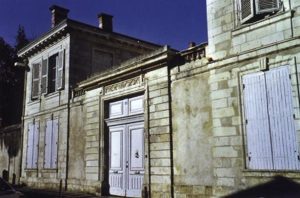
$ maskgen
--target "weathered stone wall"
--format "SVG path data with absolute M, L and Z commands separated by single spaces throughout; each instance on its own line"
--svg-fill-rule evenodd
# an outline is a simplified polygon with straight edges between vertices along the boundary
M 69 159 L 68 188 L 69 190 L 93 192 L 99 192 L 100 187 L 99 176 L 100 165 L 99 156 L 99 142 L 100 142 L 99 138 L 100 134 L 99 127 L 100 119 L 99 115 L 100 107 L 99 99 L 100 97 L 101 89 L 94 89 L 93 91 L 88 91 L 85 95 L 72 99 L 71 106 L 70 119 L 70 136 Z
M 32 72 L 27 72 L 27 79 L 25 97 L 24 125 L 22 159 L 22 169 L 21 182 L 23 182 L 30 186 L 41 188 L 58 188 L 61 180 L 64 184 L 64 180 L 66 177 L 66 168 L 67 142 L 68 120 L 68 111 L 69 83 L 69 46 L 70 38 L 66 36 L 52 45 L 51 47 L 44 49 L 30 57 L 29 58 L 29 63 L 30 71 L 32 71 L 32 64 L 40 61 L 64 49 L 65 64 L 64 65 L 65 70 L 64 83 L 65 81 L 64 89 L 51 93 L 45 95 L 41 95 L 38 99 L 34 100 L 31 99 L 32 78 Z M 53 118 L 58 118 L 59 122 L 58 137 L 58 148 L 57 169 L 44 169 L 45 132 L 46 120 Z M 27 169 L 26 167 L 28 125 L 34 122 L 39 123 L 38 165 L 38 169 Z
M 1 128 L 0 133 L 0 168 L 1 166 L 0 173 L 2 178 L 4 179 L 8 179 L 9 182 L 15 184 L 19 184 L 20 174 L 21 155 L 22 147 L 21 149 L 22 144 L 21 139 L 21 125 L 12 125 L 12 126 Z
M 257 50 L 257 48 L 262 48 L 276 43 L 283 42 L 287 39 L 291 39 L 292 37 L 299 36 L 299 1 L 294 1 L 282 0 L 282 7 L 280 11 L 274 15 L 265 17 L 264 19 L 251 23 L 242 24 L 239 20 L 239 12 L 237 9 L 237 0 L 227 0 L 222 2 L 215 0 L 208 0 L 207 3 L 208 38 L 208 56 L 213 58 L 215 60 L 225 58 L 229 56 L 241 54 L 249 50 Z
M 173 164 L 174 172 L 174 179 L 175 193 L 176 197 L 185 196 L 193 197 L 210 196 L 212 192 L 212 187 L 214 183 L 213 166 L 213 162 L 212 151 L 213 153 L 212 113 L 210 97 L 210 90 L 208 82 L 209 74 L 207 71 L 191 77 L 190 75 L 183 72 L 178 72 L 177 68 L 172 69 L 172 87 L 171 91 L 172 99 L 172 118 L 173 140 L 173 148 L 174 160 Z M 200 61 L 190 63 L 184 66 L 186 67 L 194 66 L 204 64 Z
M 139 48 L 134 46 L 130 46 L 123 43 L 116 42 L 112 40 L 103 39 L 103 38 L 81 32 L 79 33 L 75 31 L 71 35 L 71 58 L 70 60 L 72 67 L 70 71 L 71 72 L 70 79 L 70 83 L 72 86 L 76 86 L 76 83 L 81 82 L 79 81 L 85 80 L 89 77 L 93 76 L 97 73 L 93 73 L 95 65 L 94 64 L 95 60 L 94 54 L 94 50 L 99 50 L 106 53 L 112 54 L 113 58 L 113 66 L 116 66 L 129 59 L 137 56 L 151 51 L 151 49 L 143 48 Z M 96 69 L 99 71 L 104 71 L 108 69 L 104 67 L 101 69 Z
M 298 26 L 297 19 L 299 15 L 299 1 L 293 1 L 292 8 L 295 12 L 290 11 L 288 1 L 283 1 L 285 10 L 258 22 L 242 25 L 237 24 L 233 5 L 234 1 L 221 1 L 211 0 L 207 1 L 209 42 L 208 49 L 208 62 L 195 61 L 172 69 L 172 104 L 174 135 L 181 134 L 181 148 L 192 143 L 183 137 L 189 135 L 194 138 L 200 132 L 183 125 L 190 122 L 192 114 L 185 114 L 183 107 L 192 106 L 196 107 L 201 105 L 202 97 L 205 101 L 209 97 L 210 102 L 206 104 L 211 107 L 211 115 L 212 138 L 210 143 L 212 150 L 211 154 L 212 166 L 204 168 L 213 175 L 212 182 L 208 185 L 199 185 L 202 192 L 201 196 L 214 196 L 219 197 L 272 180 L 275 176 L 279 175 L 300 182 L 298 174 L 293 171 L 261 171 L 249 170 L 247 166 L 246 143 L 247 133 L 245 126 L 243 100 L 243 90 L 241 82 L 242 76 L 246 74 L 258 72 L 267 65 L 270 69 L 287 65 L 291 76 L 295 122 L 299 146 L 299 96 L 299 61 L 300 52 Z M 195 82 L 206 84 L 208 93 L 200 89 L 190 97 L 197 98 L 198 92 L 203 93 L 197 101 L 193 99 L 187 100 L 181 93 L 189 94 L 189 90 L 195 90 L 191 85 Z M 181 178 L 187 177 L 194 172 L 189 163 L 182 163 L 180 168 L 187 171 L 181 171 Z M 192 196 L 193 189 L 191 183 L 183 189 L 174 192 L 183 196 Z M 177 164 L 181 162 L 176 158 L 181 155 L 174 155 L 174 169 L 177 170 Z M 199 160 L 206 155 L 200 152 L 197 156 Z M 179 172 L 175 172 L 175 188 L 177 183 L 176 177 Z M 201 124 L 197 127 L 198 131 L 202 128 Z M 179 144 L 174 138 L 174 145 Z M 201 159 L 201 164 L 208 162 Z M 206 81 L 203 75 L 207 73 Z M 204 112 L 198 111 L 199 116 Z M 174 153 L 178 152 L 174 146 Z M 198 165 L 197 161 L 191 165 Z M 182 183 L 193 182 L 188 180 Z M 185 128 L 189 129 L 184 133 Z M 185 121 L 180 122 L 180 118 Z
M 170 112 L 170 92 L 169 81 L 170 83 L 168 67 L 165 67 L 152 71 L 146 74 L 145 77 L 147 84 L 148 94 L 147 98 L 148 110 L 148 129 L 150 149 L 149 150 L 149 157 L 150 165 L 148 175 L 150 178 L 150 188 L 152 197 L 170 197 L 172 192 L 171 167 L 172 169 L 172 144 Z

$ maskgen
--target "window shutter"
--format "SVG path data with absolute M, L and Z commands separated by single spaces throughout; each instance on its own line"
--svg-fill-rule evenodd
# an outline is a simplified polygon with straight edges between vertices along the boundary
M 34 126 L 31 122 L 28 126 L 27 141 L 27 152 L 26 167 L 29 168 L 33 168 L 33 146 L 34 130 Z
M 51 156 L 51 168 L 56 168 L 57 166 L 57 156 L 58 140 L 58 132 L 59 126 L 58 119 L 54 119 L 56 120 L 53 120 L 53 127 L 52 144 L 51 151 L 52 149 Z
M 63 77 L 64 71 L 63 73 L 64 69 L 64 50 L 62 51 L 60 51 L 58 55 L 57 71 L 56 85 L 56 89 L 59 90 L 59 89 L 63 89 L 64 78 Z
M 46 94 L 48 90 L 48 59 L 44 59 L 46 60 L 42 60 L 42 69 L 41 84 L 41 92 L 42 94 Z
M 241 23 L 243 23 L 247 21 L 253 17 L 254 17 L 255 14 L 254 9 L 253 0 L 239 0 L 240 13 Z
M 269 125 L 267 107 L 266 89 L 264 73 L 263 72 L 243 76 L 244 92 L 244 97 L 245 117 L 246 121 L 247 141 L 248 163 L 248 168 L 253 169 L 273 169 L 272 159 L 271 144 L 269 129 Z
M 40 75 L 40 64 L 33 64 L 32 67 L 32 98 L 38 98 L 39 93 L 40 89 L 40 85 L 39 87 L 40 81 L 39 79 Z
M 32 168 L 37 168 L 38 158 L 38 153 L 39 137 L 39 122 L 35 122 L 33 134 L 33 146 L 32 151 L 33 149 L 33 157 Z
M 51 168 L 51 148 L 52 142 L 51 144 L 52 136 L 52 120 L 47 120 L 46 123 L 46 128 L 45 141 L 45 145 L 44 162 L 44 167 L 47 168 Z
M 256 8 L 257 14 L 265 13 L 267 12 L 271 12 L 279 10 L 280 6 L 280 0 L 255 0 L 256 2 Z
M 296 170 L 300 168 L 298 158 L 298 150 L 296 134 L 293 115 L 293 111 L 292 96 L 291 85 L 289 77 L 289 72 L 288 67 L 280 67 L 266 72 L 266 78 L 268 94 L 268 104 L 270 120 L 271 136 L 273 152 L 274 169 L 281 170 Z

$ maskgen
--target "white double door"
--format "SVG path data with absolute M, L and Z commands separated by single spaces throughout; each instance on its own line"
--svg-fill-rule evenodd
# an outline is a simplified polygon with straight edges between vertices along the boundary
M 109 166 L 109 176 L 110 194 L 114 195 L 132 197 L 141 197 L 142 193 L 143 182 L 144 176 L 144 122 L 139 122 L 135 123 L 125 124 L 114 126 L 109 126 L 109 140 L 110 146 L 109 153 L 110 157 Z

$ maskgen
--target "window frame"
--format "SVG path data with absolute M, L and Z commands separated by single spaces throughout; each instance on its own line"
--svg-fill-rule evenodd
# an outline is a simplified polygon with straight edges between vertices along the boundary
M 59 118 L 57 117 L 54 118 L 46 119 L 45 123 L 45 127 L 44 146 L 44 151 L 43 168 L 46 169 L 57 169 L 58 165 L 58 160 L 59 136 Z M 48 122 L 51 124 L 51 129 L 50 133 L 51 133 L 50 137 L 50 141 L 51 143 L 49 147 L 50 147 L 50 156 L 47 156 L 46 151 L 47 153 L 47 142 L 48 144 L 47 137 L 49 137 L 47 134 Z M 55 124 L 57 124 L 56 133 L 56 138 L 53 138 Z M 57 141 L 56 142 L 55 147 L 53 147 L 53 140 Z M 46 157 L 50 157 L 49 162 L 49 166 L 47 163 L 48 158 Z M 52 161 L 55 160 L 54 162 Z
M 241 103 L 242 105 L 243 125 L 244 135 L 245 155 L 245 167 L 247 170 L 264 171 L 300 171 L 299 146 L 299 142 L 298 131 L 296 128 L 295 119 L 294 105 L 295 107 L 294 100 L 293 102 L 295 96 L 293 96 L 293 85 L 291 79 L 291 69 L 289 64 L 285 65 L 281 65 L 268 70 L 252 72 L 244 72 L 240 74 L 241 89 L 242 97 Z M 295 154 L 299 155 L 298 156 L 297 158 L 295 155 L 293 160 L 298 163 L 296 168 L 290 168 L 290 165 L 286 165 L 288 163 L 290 163 L 289 159 L 285 159 L 284 163 L 286 166 L 282 168 L 278 168 L 278 165 L 274 165 L 279 163 L 277 162 L 279 161 L 275 161 L 274 152 L 274 148 L 271 147 L 271 156 L 270 156 L 272 159 L 271 164 L 272 162 L 272 168 L 265 167 L 255 168 L 251 168 L 249 162 L 250 162 L 249 155 L 249 132 L 247 128 L 247 124 L 248 124 L 246 112 L 245 91 L 245 87 L 243 79 L 246 75 L 256 74 L 263 73 L 265 79 L 266 77 L 266 72 L 280 68 L 285 67 L 286 67 L 289 75 L 287 80 L 290 81 L 289 86 L 290 88 L 291 108 L 292 115 L 290 115 L 293 119 L 291 123 L 294 127 L 292 131 L 293 131 L 295 137 L 293 142 L 291 142 L 295 144 L 296 149 Z M 275 137 L 273 137 L 276 132 L 274 133 L 275 130 L 272 131 L 271 126 L 268 131 L 270 141 L 275 141 L 271 139 Z M 270 115 L 270 109 L 266 109 L 269 117 Z M 291 143 L 287 140 L 284 140 L 285 143 Z M 287 158 L 291 155 L 285 155 L 285 158 Z M 270 123 L 271 118 L 268 118 L 268 122 Z M 266 92 L 271 91 L 266 88 Z M 270 145 L 275 144 L 272 142 L 270 142 Z M 276 104 L 277 105 L 280 103 Z M 286 133 L 289 134 L 291 133 Z M 289 153 L 284 153 L 287 154 Z
M 26 169 L 28 170 L 33 169 L 37 169 L 38 167 L 39 149 L 40 140 L 39 142 L 40 136 L 40 125 L 39 121 L 34 120 L 33 122 L 28 123 L 27 127 L 27 131 L 26 150 Z M 31 151 L 28 150 L 30 149 L 28 140 L 29 141 L 30 140 L 29 138 L 31 127 L 32 127 L 33 142 L 32 146 Z M 32 153 L 30 154 L 32 157 L 30 166 L 28 163 L 28 156 L 29 152 L 30 152 Z M 34 155 L 34 154 L 36 154 L 35 158 Z
M 65 67 L 65 51 L 64 49 L 62 50 L 57 50 L 53 53 L 47 55 L 49 56 L 39 58 L 38 60 L 33 62 L 31 65 L 32 65 L 31 88 L 31 101 L 33 101 L 39 99 L 42 95 L 44 96 L 48 96 L 46 95 L 51 94 L 64 89 Z M 55 79 L 54 88 L 50 90 L 51 83 L 50 82 L 51 78 L 50 77 L 50 68 L 51 70 L 49 63 L 50 58 L 54 56 L 56 56 L 55 71 Z M 34 72 L 36 66 L 34 65 L 39 65 L 38 68 L 38 78 L 34 78 Z M 34 82 L 38 82 L 37 85 L 37 89 L 38 89 L 36 94 L 33 92 L 34 88 Z M 47 88 L 42 88 L 44 82 L 46 87 Z M 45 67 L 46 67 L 46 72 L 43 72 Z M 46 62 L 46 66 L 42 65 Z M 57 79 L 59 75 L 61 79 Z M 45 83 L 43 80 L 46 79 Z M 60 84 L 58 82 L 59 80 Z
M 237 19 L 239 25 L 249 24 L 262 20 L 266 16 L 272 14 L 272 15 L 282 10 L 283 6 L 282 7 L 283 3 L 282 0 L 276 0 L 277 2 L 277 7 L 272 8 L 263 10 L 262 11 L 259 7 L 259 1 L 262 1 L 260 0 L 250 0 L 251 6 L 251 14 L 243 19 L 242 16 L 242 8 L 241 10 L 242 4 L 242 0 L 236 0 L 235 3 L 235 7 L 237 14 L 236 14 L 238 21 Z

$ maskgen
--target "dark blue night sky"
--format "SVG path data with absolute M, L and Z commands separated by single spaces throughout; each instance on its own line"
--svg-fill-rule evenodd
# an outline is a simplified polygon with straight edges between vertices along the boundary
M 197 43 L 207 42 L 206 7 L 205 0 L 0 0 L 0 36 L 13 45 L 14 43 L 17 30 L 19 24 L 24 25 L 28 38 L 36 38 L 50 29 L 50 15 L 49 7 L 54 4 L 70 9 L 69 18 L 97 26 L 98 24 L 97 14 L 103 12 L 114 16 L 114 31 L 141 39 L 164 45 L 167 44 L 176 49 L 181 50 L 187 48 L 189 42 L 193 41 Z

